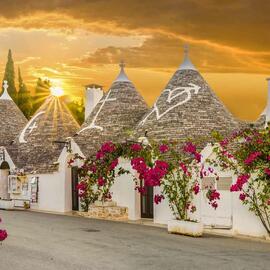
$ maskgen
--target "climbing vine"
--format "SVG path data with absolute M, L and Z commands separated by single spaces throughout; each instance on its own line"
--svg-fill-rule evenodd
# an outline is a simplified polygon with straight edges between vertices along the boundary
M 220 139 L 220 143 L 214 147 L 214 152 L 216 153 L 216 157 L 208 161 L 215 166 L 220 166 L 225 172 L 226 170 L 233 171 L 237 176 L 237 181 L 230 187 L 231 192 L 239 192 L 239 198 L 243 204 L 248 206 L 250 210 L 258 216 L 269 235 L 270 235 L 270 131 L 269 126 L 266 129 L 258 130 L 254 128 L 250 128 L 239 132 L 235 132 L 228 137 Z
M 85 160 L 79 170 L 79 175 L 81 180 L 78 186 L 79 194 L 84 210 L 87 211 L 89 204 L 97 200 L 105 202 L 112 199 L 111 188 L 117 176 L 125 174 L 131 174 L 135 184 L 135 189 L 144 196 L 147 192 L 147 187 L 161 187 L 161 194 L 155 194 L 154 201 L 157 204 L 161 203 L 164 198 L 167 198 L 171 209 L 177 219 L 188 220 L 188 212 L 196 212 L 196 206 L 191 203 L 194 196 L 198 195 L 201 189 L 200 184 L 201 179 L 209 173 L 201 164 L 201 156 L 197 150 L 196 146 L 190 142 L 183 144 L 180 148 L 176 144 L 170 143 L 157 144 L 153 143 L 145 145 L 138 143 L 127 142 L 119 144 L 115 144 L 112 142 L 105 142 L 97 152 L 94 158 Z M 212 186 L 208 187 L 207 197 L 211 206 L 216 209 L 218 205 L 217 201 L 220 199 L 220 195 Z M 119 163 L 120 158 L 129 160 L 132 170 L 127 170 L 121 167 Z M 74 159 L 83 159 L 78 156 Z

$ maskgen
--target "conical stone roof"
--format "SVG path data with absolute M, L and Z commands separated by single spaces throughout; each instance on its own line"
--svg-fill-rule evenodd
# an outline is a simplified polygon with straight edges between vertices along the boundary
M 27 120 L 21 111 L 9 95 L 7 91 L 8 85 L 7 86 L 7 81 L 4 81 L 4 85 L 3 86 L 4 90 L 1 96 L 0 97 L 0 128 L 1 126 L 0 135 L 0 146 L 4 146 L 8 149 L 19 133 L 20 131 L 27 122 Z
M 80 127 L 64 103 L 57 97 L 53 96 L 49 96 L 30 120 L 21 131 L 15 143 L 18 150 L 17 166 L 24 169 L 26 172 L 30 172 L 34 171 L 38 173 L 45 173 L 54 171 L 58 169 L 58 167 L 56 163 L 64 146 L 64 143 L 57 143 L 54 141 L 66 141 L 67 137 L 73 136 Z
M 84 155 L 88 157 L 93 155 L 103 142 L 110 141 L 116 142 L 123 141 L 129 137 L 129 132 L 134 130 L 134 128 L 144 114 L 148 111 L 148 107 L 143 98 L 136 89 L 133 84 L 128 78 L 124 70 L 124 63 L 120 64 L 121 69 L 118 76 L 107 93 L 106 92 L 88 117 L 77 134 L 74 139 L 79 146 Z
M 270 78 L 267 78 L 268 86 L 268 92 L 267 103 L 266 107 L 257 120 L 255 124 L 255 126 L 260 127 L 258 128 L 263 128 L 267 126 L 270 121 Z
M 225 107 L 190 61 L 186 49 L 183 63 L 174 74 L 151 109 L 144 115 L 136 129 L 136 138 L 143 136 L 146 132 L 150 140 L 161 141 L 165 140 L 176 141 L 183 141 L 189 138 L 195 140 L 200 139 L 209 140 L 212 131 L 219 131 L 224 135 L 238 128 L 240 124 Z

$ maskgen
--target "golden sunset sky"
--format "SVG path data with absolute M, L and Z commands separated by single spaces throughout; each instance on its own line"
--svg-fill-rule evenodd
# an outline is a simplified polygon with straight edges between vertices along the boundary
M 266 79 L 270 74 L 270 1 L 262 0 L 141 0 L 62 0 L 47 1 L 26 0 L 4 1 L 0 0 L 0 77 L 3 75 L 8 49 L 12 49 L 16 68 L 20 66 L 24 80 L 28 87 L 32 92 L 38 77 L 47 77 L 57 86 L 63 87 L 66 93 L 74 97 L 83 95 L 84 85 L 92 83 L 101 84 L 107 90 L 118 73 L 118 62 L 123 59 L 126 63 L 127 74 L 149 104 L 151 106 L 182 61 L 183 53 L 183 44 L 188 43 L 190 47 L 190 56 L 192 61 L 216 93 L 235 116 L 244 119 L 256 119 L 266 105 L 267 93 Z

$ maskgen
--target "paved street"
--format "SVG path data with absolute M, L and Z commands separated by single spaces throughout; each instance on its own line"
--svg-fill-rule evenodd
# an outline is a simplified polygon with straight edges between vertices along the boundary
M 69 270 L 100 269 L 104 270 L 115 269 L 134 269 L 138 270 L 151 269 L 155 270 L 162 269 L 220 269 L 249 269 L 270 269 L 270 244 L 266 243 L 213 236 L 208 235 L 200 239 L 196 239 L 182 236 L 169 235 L 165 229 L 146 226 L 88 219 L 77 217 L 18 211 L 0 211 L 0 215 L 4 222 L 1 226 L 8 229 L 9 237 L 0 248 L 0 270 L 48 270 Z

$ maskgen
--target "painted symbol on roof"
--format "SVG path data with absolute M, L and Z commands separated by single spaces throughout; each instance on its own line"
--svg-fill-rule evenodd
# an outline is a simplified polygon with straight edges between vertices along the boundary
M 36 119 L 37 120 L 40 116 L 41 115 L 45 113 L 45 111 L 41 111 L 35 115 L 28 123 L 22 131 L 19 137 L 19 143 L 27 143 L 27 139 L 26 141 L 25 136 L 26 132 L 28 137 L 33 131 L 35 129 L 38 127 Z
M 99 101 L 97 104 L 101 104 L 101 105 L 99 109 L 93 119 L 90 125 L 87 126 L 80 130 L 78 133 L 79 134 L 85 131 L 85 130 L 92 129 L 98 129 L 102 131 L 103 131 L 103 127 L 96 125 L 95 123 L 99 114 L 104 106 L 106 102 L 113 101 L 117 100 L 115 99 L 117 98 L 109 98 L 111 93 L 111 90 L 109 90 L 109 91 L 105 98 Z
M 139 124 L 140 125 L 144 125 L 147 119 L 154 113 L 155 113 L 157 121 L 158 120 L 160 119 L 175 108 L 182 105 L 190 100 L 192 96 L 191 97 L 191 92 L 193 89 L 194 93 L 195 94 L 199 94 L 198 93 L 201 88 L 201 87 L 192 83 L 189 83 L 187 87 L 177 87 L 172 90 L 170 89 L 164 89 L 163 94 L 167 92 L 168 94 L 166 102 L 166 104 L 171 104 L 171 102 L 177 100 L 178 97 L 183 97 L 181 96 L 186 95 L 186 98 L 183 100 L 181 100 L 177 103 L 169 107 L 164 112 L 160 113 L 160 110 L 157 104 L 157 101 L 154 105 L 153 108 L 150 112 Z

